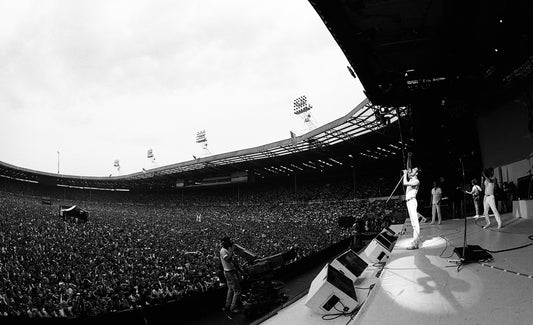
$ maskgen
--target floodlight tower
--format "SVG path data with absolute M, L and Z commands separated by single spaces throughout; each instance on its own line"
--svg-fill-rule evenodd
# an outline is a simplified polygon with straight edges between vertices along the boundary
M 202 150 L 201 155 L 204 157 L 212 155 L 208 148 L 208 144 L 206 136 L 206 131 L 204 130 L 197 132 L 196 137 L 196 143 L 198 143 L 201 147 Z
M 150 159 L 150 167 L 148 168 L 152 168 L 157 167 L 155 156 L 153 152 L 153 148 L 152 150 L 151 148 L 147 150 L 147 158 Z
M 312 105 L 310 105 L 307 101 L 307 97 L 304 95 L 294 100 L 294 114 L 302 117 L 305 127 L 304 132 L 307 132 L 312 130 L 316 128 L 316 126 L 312 118 L 311 113 Z
M 119 159 L 115 159 L 114 162 L 114 166 L 117 170 L 117 174 L 121 175 L 120 174 L 120 163 Z

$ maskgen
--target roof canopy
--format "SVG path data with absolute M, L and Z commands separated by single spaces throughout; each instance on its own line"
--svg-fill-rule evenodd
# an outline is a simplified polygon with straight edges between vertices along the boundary
M 422 1 L 398 0 L 309 0 L 343 51 L 360 79 L 370 100 L 377 104 L 409 104 L 419 99 L 420 95 L 443 96 L 451 95 L 484 99 L 500 95 L 519 86 L 526 79 L 531 79 L 533 63 L 533 46 L 531 22 L 533 18 L 533 2 L 527 0 L 493 1 L 429 0 Z
M 23 168 L 0 162 L 0 176 L 51 185 L 106 189 L 164 188 L 175 187 L 177 179 L 229 175 L 235 172 L 248 172 L 258 176 L 269 175 L 280 175 L 298 172 L 327 170 L 336 167 L 353 165 L 355 161 L 369 160 L 374 161 L 394 157 L 402 150 L 397 136 L 398 130 L 396 123 L 398 114 L 403 117 L 408 113 L 406 107 L 386 107 L 374 105 L 366 99 L 346 115 L 321 127 L 302 135 L 252 148 L 225 153 L 178 163 L 128 175 L 109 177 L 96 177 L 78 176 L 47 173 Z M 387 112 L 385 121 L 377 118 L 375 112 L 380 110 Z

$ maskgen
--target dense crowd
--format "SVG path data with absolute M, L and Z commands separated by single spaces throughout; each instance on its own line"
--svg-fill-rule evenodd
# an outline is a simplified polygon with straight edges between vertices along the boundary
M 291 176 L 276 178 L 266 181 L 210 187 L 188 187 L 180 188 L 176 187 L 160 191 L 153 189 L 145 191 L 135 189 L 129 192 L 102 190 L 70 188 L 27 183 L 0 177 L 0 191 L 29 196 L 48 196 L 54 199 L 71 200 L 78 202 L 128 203 L 132 202 L 145 204 L 168 205 L 169 203 L 183 205 L 210 205 L 233 204 L 261 204 L 332 201 L 383 197 L 387 197 L 395 184 L 395 177 L 385 177 L 381 176 L 352 178 L 351 173 L 336 175 L 328 178 L 321 175 L 315 179 L 307 179 Z
M 89 222 L 82 224 L 68 223 L 58 217 L 58 205 L 42 205 L 39 199 L 0 193 L 0 315 L 35 317 L 65 317 L 98 314 L 157 304 L 183 297 L 193 292 L 203 292 L 220 287 L 220 280 L 217 276 L 219 240 L 223 235 L 231 236 L 234 241 L 263 257 L 296 248 L 298 260 L 353 234 L 353 229 L 343 229 L 338 226 L 339 216 L 354 216 L 366 221 L 366 231 L 379 230 L 388 225 L 391 221 L 383 217 L 389 209 L 393 209 L 398 202 L 390 202 L 386 206 L 383 201 L 351 200 L 314 203 L 275 203 L 253 200 L 246 204 L 164 205 L 107 204 L 86 202 L 84 207 L 90 211 Z

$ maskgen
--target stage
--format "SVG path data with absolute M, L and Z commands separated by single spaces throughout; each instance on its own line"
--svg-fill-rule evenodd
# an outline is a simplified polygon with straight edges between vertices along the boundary
M 445 220 L 442 225 L 421 224 L 421 230 L 423 243 L 420 249 L 412 251 L 404 249 L 410 242 L 412 235 L 408 219 L 406 226 L 407 232 L 400 236 L 386 264 L 369 266 L 355 284 L 359 305 L 356 312 L 326 321 L 305 306 L 306 294 L 286 306 L 271 317 L 263 321 L 262 324 L 425 324 L 532 324 L 533 317 L 533 245 L 514 250 L 497 252 L 533 243 L 527 236 L 533 235 L 533 221 L 531 217 L 527 219 L 515 218 L 510 213 L 502 215 L 503 228 L 498 230 L 493 216 L 491 217 L 492 227 L 483 230 L 484 219 L 467 218 L 467 245 L 477 245 L 492 252 L 493 261 L 468 263 L 458 266 L 455 261 L 459 260 L 454 251 L 454 247 L 463 247 L 464 227 L 464 219 Z

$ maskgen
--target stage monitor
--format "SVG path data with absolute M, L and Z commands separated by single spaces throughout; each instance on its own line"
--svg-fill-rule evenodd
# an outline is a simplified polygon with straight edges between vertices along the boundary
M 396 237 L 388 235 L 386 232 L 382 232 L 384 233 L 380 233 L 376 238 L 377 242 L 385 248 L 390 252 L 392 251 L 396 240 Z
M 368 266 L 368 264 L 354 252 L 354 251 L 350 249 L 336 258 L 334 260 L 331 264 L 332 266 L 341 272 L 346 276 L 354 283 L 357 279 Z
M 364 255 L 366 256 L 367 260 L 373 263 L 381 262 L 388 258 L 394 247 L 396 241 L 396 237 L 391 235 L 386 232 L 382 232 L 371 241 L 364 251 Z
M 328 263 L 313 280 L 310 287 L 306 298 L 305 305 L 316 313 L 321 315 L 343 312 L 347 313 L 353 311 L 357 306 L 357 298 L 354 286 L 352 281 Z
M 396 236 L 396 233 L 389 227 L 387 227 L 383 229 L 382 232 L 382 233 L 386 233 L 391 236 Z
M 352 299 L 357 300 L 355 290 L 352 281 L 338 270 L 330 265 L 328 265 L 327 281 L 332 284 Z

